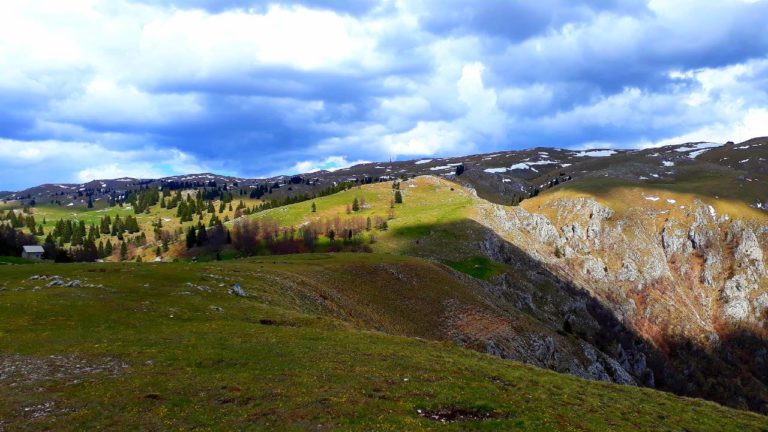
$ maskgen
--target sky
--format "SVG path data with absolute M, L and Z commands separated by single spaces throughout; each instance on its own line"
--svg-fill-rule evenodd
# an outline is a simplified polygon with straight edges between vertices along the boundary
M 450 156 L 543 146 L 569 148 L 641 147 L 695 141 L 739 141 L 768 133 L 768 0 L 535 0 L 381 0 L 286 0 L 282 1 L 194 0 L 28 0 L 0 2 L 0 190 L 16 190 L 43 183 L 79 182 L 127 176 L 147 178 L 201 172 L 257 177 L 338 168 L 365 161 L 403 160 L 431 156 Z

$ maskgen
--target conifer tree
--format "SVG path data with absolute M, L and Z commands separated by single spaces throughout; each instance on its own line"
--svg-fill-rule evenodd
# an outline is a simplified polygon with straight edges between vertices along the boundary
M 186 245 L 187 249 L 190 249 L 195 246 L 197 242 L 197 238 L 194 227 L 189 227 L 189 228 L 186 235 Z
M 125 241 L 124 240 L 121 244 L 120 249 L 120 260 L 123 261 L 127 258 L 128 249 Z
M 394 199 L 395 201 L 395 203 L 400 204 L 403 202 L 402 194 L 400 190 L 396 190 Z
M 317 209 L 316 206 L 315 202 L 312 202 L 311 209 L 312 212 L 315 213 Z
M 197 246 L 202 246 L 206 244 L 208 239 L 207 238 L 207 232 L 205 227 L 203 227 L 199 229 L 197 237 L 197 243 L 196 241 Z
M 357 212 L 360 210 L 360 207 L 358 198 L 355 197 L 352 204 L 352 211 Z

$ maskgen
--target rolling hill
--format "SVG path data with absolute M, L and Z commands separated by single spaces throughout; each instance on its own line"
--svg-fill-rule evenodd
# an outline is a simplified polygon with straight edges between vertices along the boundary
M 0 209 L 34 221 L 49 235 L 61 219 L 98 227 L 104 217 L 136 218 L 139 231 L 98 233 L 97 241 L 131 245 L 123 257 L 116 248 L 105 261 L 140 260 L 146 264 L 93 264 L 4 266 L 0 301 L 9 317 L 0 335 L 23 335 L 1 354 L 9 377 L 38 365 L 46 371 L 81 363 L 100 378 L 72 392 L 53 375 L 50 387 L 36 400 L 30 387 L 11 393 L 4 408 L 11 428 L 31 419 L 24 412 L 44 407 L 35 424 L 56 429 L 66 424 L 102 428 L 120 428 L 108 419 L 112 410 L 128 410 L 120 419 L 135 428 L 161 427 L 139 413 L 164 413 L 173 429 L 221 421 L 225 428 L 290 428 L 366 429 L 432 429 L 436 420 L 456 429 L 611 430 L 631 429 L 762 430 L 766 418 L 639 387 L 710 400 L 739 409 L 768 414 L 768 199 L 764 158 L 768 139 L 759 138 L 736 144 L 692 143 L 641 150 L 569 150 L 544 148 L 461 157 L 360 165 L 341 170 L 259 180 L 203 174 L 152 180 L 120 179 L 76 185 L 46 185 L 15 193 Z M 220 225 L 234 240 L 185 245 L 184 233 Z M 413 382 L 406 369 L 423 370 L 423 388 L 390 392 L 392 382 Z M 166 205 L 177 197 L 197 207 L 190 220 L 179 220 L 179 208 Z M 161 346 L 170 348 L 162 368 L 148 367 L 142 352 L 160 356 Z M 244 232 L 261 236 L 261 246 L 245 252 L 239 240 Z M 112 378 L 131 388 L 130 397 L 107 392 Z M 137 210 L 152 190 L 169 191 L 159 201 Z M 82 407 L 107 400 L 116 405 L 99 414 Z M 78 279 L 82 286 L 48 287 L 52 275 L 61 275 L 64 285 Z M 369 252 L 357 254 L 283 254 L 342 250 Z M 236 283 L 248 293 L 245 298 L 226 293 Z M 35 337 L 55 322 L 62 324 L 42 340 Z M 166 389 L 150 389 L 160 375 L 167 377 Z M 508 384 L 488 391 L 487 376 Z M 266 382 L 242 384 L 244 378 L 265 375 Z M 133 376 L 115 368 L 116 362 L 138 370 Z M 214 392 L 229 402 L 209 407 Z M 531 377 L 523 386 L 504 374 Z M 368 390 L 361 375 L 380 380 Z M 285 366 L 276 365 L 283 352 L 291 357 Z M 255 358 L 238 357 L 235 344 Z M 438 358 L 454 366 L 442 368 L 432 363 Z M 219 392 L 211 390 L 216 378 L 223 383 Z M 252 339 L 269 342 L 269 349 L 256 345 Z M 241 258 L 254 252 L 268 257 Z M 304 370 L 315 361 L 318 371 Z
M 261 258 L 220 263 L 35 265 L 5 268 L 0 286 L 0 338 L 0 379 L 4 383 L 0 400 L 0 427 L 9 430 L 157 429 L 344 430 L 490 430 L 765 430 L 766 417 L 642 388 L 587 381 L 462 349 L 444 341 L 445 330 L 436 318 L 458 306 L 494 310 L 463 277 L 439 265 L 421 259 L 372 254 L 336 254 Z M 245 297 L 230 294 L 235 283 L 244 291 Z

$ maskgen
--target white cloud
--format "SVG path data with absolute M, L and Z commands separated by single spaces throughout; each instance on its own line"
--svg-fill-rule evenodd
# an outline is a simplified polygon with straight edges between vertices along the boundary
M 389 134 L 381 138 L 380 143 L 388 154 L 395 156 L 433 155 L 442 152 L 456 151 L 462 140 L 462 133 L 455 125 L 447 122 L 440 121 L 436 122 L 420 122 L 412 129 L 403 133 Z
M 191 153 L 214 153 L 209 148 L 222 142 L 221 157 L 240 165 L 239 154 L 257 149 L 268 156 L 270 166 L 291 166 L 294 171 L 334 168 L 366 160 L 454 154 L 546 143 L 603 147 L 687 140 L 738 140 L 766 134 L 765 41 L 755 29 L 765 3 L 728 0 L 709 2 L 653 0 L 644 8 L 598 8 L 579 4 L 579 18 L 558 24 L 521 42 L 468 27 L 461 31 L 428 32 L 421 27 L 432 11 L 426 2 L 385 1 L 369 15 L 353 15 L 273 2 L 261 9 L 236 8 L 213 11 L 186 7 L 183 2 L 135 2 L 127 0 L 28 0 L 0 2 L 0 134 L 37 141 L 0 140 L 0 172 L 30 164 L 49 174 L 76 179 L 109 174 L 144 176 L 204 170 Z M 459 21 L 474 8 L 469 2 L 455 13 Z M 185 151 L 158 149 L 157 142 Z M 188 130 L 200 130 L 211 125 L 199 138 Z M 265 170 L 242 163 L 237 169 Z M 748 60 L 756 51 L 764 60 Z M 547 19 L 545 8 L 536 8 Z
M 131 150 L 121 149 L 110 149 L 98 143 L 50 141 L 19 141 L 0 138 L 0 158 L 9 170 L 16 172 L 24 172 L 33 177 L 38 184 L 45 181 L 58 182 L 83 182 L 96 179 L 113 178 L 126 176 L 142 178 L 155 178 L 170 175 L 210 171 L 206 166 L 200 163 L 192 156 L 178 149 L 146 147 Z
M 741 142 L 756 137 L 768 136 L 768 109 L 750 108 L 744 113 L 742 117 L 732 121 L 722 122 L 714 122 L 710 124 L 681 135 L 674 136 L 652 143 L 648 143 L 643 147 L 658 147 L 668 145 L 690 142 L 698 142 L 702 141 L 722 143 L 728 141 Z
M 345 156 L 331 156 L 324 159 L 318 160 L 307 160 L 298 162 L 287 172 L 296 174 L 303 173 L 309 173 L 323 170 L 330 171 L 334 171 L 355 165 L 369 163 L 369 161 L 359 160 L 348 161 Z M 274 173 L 277 174 L 284 174 L 282 173 Z
M 162 124 L 171 123 L 201 115 L 204 110 L 195 94 L 152 94 L 142 91 L 131 85 L 121 86 L 107 79 L 95 79 L 87 85 L 84 93 L 65 99 L 53 102 L 49 116 L 53 119 L 74 122 L 85 122 L 101 124 Z
M 142 59 L 151 61 L 146 66 L 154 73 L 177 74 L 180 67 L 186 73 L 192 73 L 199 77 L 246 70 L 258 65 L 283 65 L 304 70 L 325 70 L 339 68 L 349 63 L 374 67 L 378 62 L 375 53 L 375 41 L 371 36 L 368 29 L 351 17 L 338 15 L 333 12 L 312 10 L 301 7 L 287 7 L 273 5 L 263 14 L 240 10 L 211 14 L 201 10 L 177 11 L 147 23 L 138 42 Z

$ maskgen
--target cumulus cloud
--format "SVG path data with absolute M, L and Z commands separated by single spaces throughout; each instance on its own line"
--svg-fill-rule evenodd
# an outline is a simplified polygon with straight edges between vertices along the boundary
M 719 0 L 711 2 L 643 0 L 509 2 L 493 0 L 485 2 L 288 0 L 278 1 L 70 0 L 0 1 L 0 189 L 33 185 L 45 179 L 67 181 L 108 175 L 156 176 L 186 171 L 217 170 L 247 176 L 337 168 L 356 161 L 454 154 L 545 145 L 567 147 L 595 145 L 621 147 L 685 141 L 741 139 L 768 134 L 764 127 L 768 70 L 768 33 L 762 31 L 762 18 L 768 14 L 768 1 Z M 23 172 L 22 164 L 32 164 L 33 170 Z
M 344 156 L 331 156 L 321 160 L 307 160 L 298 162 L 289 169 L 287 173 L 291 174 L 304 173 L 311 173 L 324 170 L 325 171 L 334 171 L 355 165 L 369 163 L 369 161 L 362 160 L 348 161 Z
M 0 155 L 4 168 L 3 184 L 12 187 L 29 186 L 31 177 L 34 184 L 61 182 L 86 182 L 90 180 L 123 177 L 152 178 L 180 174 L 210 171 L 206 165 L 199 162 L 194 156 L 174 148 L 160 148 L 146 147 L 132 150 L 120 149 L 111 149 L 97 143 L 49 140 L 45 141 L 19 141 L 0 138 Z

